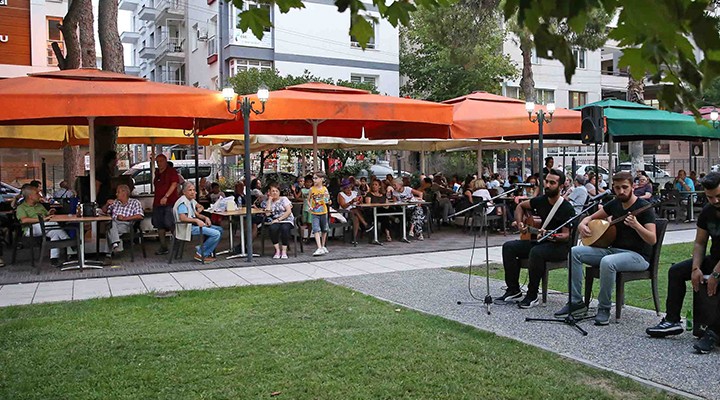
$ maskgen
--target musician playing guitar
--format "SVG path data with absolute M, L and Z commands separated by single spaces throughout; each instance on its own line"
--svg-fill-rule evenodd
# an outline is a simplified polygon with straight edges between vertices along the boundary
M 502 253 L 507 289 L 503 295 L 495 299 L 499 303 L 519 302 L 519 308 L 530 308 L 538 304 L 538 288 L 545 271 L 545 262 L 550 261 L 562 261 L 567 259 L 569 232 L 569 228 L 565 227 L 553 237 L 541 243 L 534 240 L 515 240 L 504 243 Z M 551 169 L 544 180 L 545 194 L 519 203 L 515 210 L 515 220 L 513 224 L 523 233 L 529 229 L 524 222 L 524 216 L 525 212 L 531 212 L 542 220 L 542 224 L 536 227 L 538 236 L 543 236 L 545 232 L 556 228 L 574 216 L 575 212 L 573 206 L 560 195 L 560 189 L 564 184 L 565 176 L 557 170 Z M 529 279 L 528 290 L 525 298 L 520 301 L 522 294 L 519 283 L 520 265 L 520 259 L 529 259 Z
M 628 172 L 619 172 L 612 177 L 612 185 L 616 198 L 607 203 L 598 211 L 582 220 L 578 227 L 580 236 L 586 239 L 594 234 L 587 224 L 593 220 L 625 218 L 622 222 L 615 224 L 616 237 L 608 247 L 574 246 L 571 251 L 572 281 L 571 285 L 572 303 L 565 306 L 554 315 L 562 319 L 570 313 L 574 315 L 584 314 L 587 310 L 581 296 L 583 276 L 583 263 L 600 268 L 600 290 L 598 296 L 598 310 L 595 319 L 595 325 L 605 325 L 609 324 L 612 291 L 616 280 L 616 272 L 646 270 L 649 266 L 652 247 L 656 243 L 655 212 L 650 206 L 635 215 L 627 215 L 649 204 L 646 200 L 640 199 L 633 193 L 633 176 Z
M 702 184 L 708 204 L 704 207 L 697 220 L 697 227 L 692 258 L 678 263 L 671 266 L 668 272 L 668 294 L 666 302 L 666 315 L 658 325 L 646 329 L 646 333 L 653 337 L 661 337 L 680 334 L 684 332 L 681 322 L 681 310 L 685 296 L 686 288 L 686 282 L 690 279 L 694 291 L 707 290 L 708 297 L 717 295 L 718 282 L 720 281 L 720 172 L 711 172 L 702 180 Z M 693 346 L 698 353 L 704 354 L 712 350 L 718 342 L 718 332 L 707 329 L 704 336 Z M 709 239 L 713 239 L 709 256 L 706 252 Z M 707 289 L 701 287 L 705 275 L 707 277 Z

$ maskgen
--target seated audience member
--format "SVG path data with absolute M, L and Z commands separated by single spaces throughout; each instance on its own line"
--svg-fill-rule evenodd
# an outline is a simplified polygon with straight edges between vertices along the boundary
M 234 193 L 236 204 L 239 206 L 243 206 L 244 204 L 245 190 L 245 186 L 243 182 L 239 181 L 235 183 L 234 188 Z
M 304 186 L 304 177 L 302 176 L 298 176 L 296 180 L 293 184 L 290 189 L 291 191 L 291 195 L 294 201 L 298 201 L 302 200 L 302 193 L 301 191 Z
M 415 197 L 422 199 L 423 193 L 403 184 L 401 181 L 396 181 L 393 188 L 388 188 L 388 192 L 396 201 L 403 202 L 410 202 L 415 201 Z M 424 240 L 423 231 L 423 226 L 425 219 L 425 215 L 422 207 L 418 206 L 409 206 L 408 210 L 412 211 L 410 226 L 408 233 L 409 237 L 416 237 L 420 241 Z
M 454 214 L 454 208 L 449 196 L 453 195 L 453 190 L 449 188 L 445 179 L 441 174 L 436 174 L 433 178 L 433 182 L 429 190 L 431 192 L 435 194 L 435 215 L 439 215 L 443 223 L 449 223 L 449 215 Z
M 136 221 L 140 221 L 145 217 L 141 203 L 136 199 L 130 198 L 130 188 L 126 185 L 122 184 L 117 186 L 116 191 L 117 200 L 108 199 L 102 210 L 106 214 L 111 216 L 113 220 L 111 225 L 107 232 L 107 240 L 112 252 L 123 252 L 123 247 L 122 241 L 120 235 L 131 232 Z
M 263 194 L 262 189 L 262 182 L 256 178 L 251 181 L 251 187 L 252 205 L 258 206 L 266 200 L 267 196 Z
M 203 200 L 205 200 L 210 201 L 208 196 L 209 194 L 210 185 L 206 177 L 201 177 L 200 181 L 199 182 L 199 188 L 197 188 L 197 192 L 198 201 Z
M 16 216 L 20 223 L 30 225 L 23 228 L 25 236 L 30 236 L 32 228 L 32 236 L 38 237 L 42 235 L 42 229 L 38 220 L 38 216 L 42 216 L 45 221 L 46 231 L 46 237 L 53 241 L 66 240 L 70 238 L 66 231 L 58 228 L 58 223 L 49 221 L 49 217 L 55 213 L 54 209 L 47 210 L 40 202 L 40 193 L 36 188 L 29 185 L 22 190 L 24 201 L 16 207 Z M 57 248 L 50 249 L 51 265 L 55 267 L 60 266 L 60 250 Z M 71 249 L 70 253 L 74 253 Z
M 383 204 L 387 202 L 386 195 L 381 192 L 382 184 L 378 179 L 371 181 L 370 190 L 365 197 L 365 204 Z M 378 216 L 377 221 L 378 225 L 382 228 L 386 236 L 386 241 L 390 242 L 392 241 L 391 232 L 392 227 L 390 218 L 386 216 Z M 365 217 L 366 221 L 373 221 L 373 211 L 370 207 L 365 210 Z M 379 227 L 375 227 L 375 229 L 380 229 Z M 390 207 L 382 207 L 386 209 Z
M 355 190 L 354 192 L 351 182 L 348 180 L 343 180 L 341 187 L 341 192 L 339 193 L 337 198 L 340 209 L 344 211 L 347 211 L 352 219 L 353 225 L 353 239 L 356 244 L 360 224 L 362 224 L 366 231 L 370 232 L 373 227 L 367 223 L 357 206 L 361 202 L 361 198 Z
M 472 183 L 473 190 L 472 194 L 473 202 L 476 203 L 481 199 L 488 201 L 488 205 L 489 205 L 485 211 L 486 214 L 490 214 L 495 213 L 498 215 L 502 215 L 502 208 L 497 208 L 489 202 L 492 196 L 490 194 L 486 186 L 486 183 L 481 179 L 477 179 Z
M 288 259 L 287 250 L 289 243 L 291 231 L 294 225 L 294 217 L 292 213 L 292 204 L 288 198 L 280 195 L 279 185 L 275 183 L 271 183 L 268 189 L 268 198 L 266 202 L 265 210 L 270 216 L 270 220 L 269 227 L 271 240 L 275 249 L 274 259 Z
M 53 198 L 57 199 L 68 198 L 72 198 L 76 197 L 74 191 L 73 191 L 65 180 L 64 180 L 59 183 L 59 189 L 54 192 L 53 197 Z
M 695 187 L 694 182 L 687 176 L 685 170 L 679 170 L 677 176 L 673 181 L 675 189 L 681 192 L 695 192 Z M 689 222 L 691 211 L 692 205 L 690 199 L 691 194 L 687 193 L 683 193 L 681 194 L 683 201 L 683 203 L 686 204 L 686 221 L 684 222 Z M 694 194 L 691 196 L 695 196 Z
M 367 179 L 366 177 L 361 177 L 359 180 L 359 184 L 357 187 L 358 195 L 362 198 L 364 198 L 370 190 Z
M 201 261 L 203 255 L 206 262 L 210 262 L 215 261 L 213 254 L 222 234 L 223 229 L 219 226 L 212 225 L 210 218 L 201 214 L 204 208 L 196 201 L 196 189 L 194 184 L 187 180 L 183 186 L 182 195 L 175 203 L 173 207 L 173 211 L 177 224 L 175 228 L 175 235 L 177 239 L 185 241 L 190 241 L 192 235 L 200 235 L 200 227 L 203 227 L 202 233 L 205 237 L 203 248 L 196 246 L 195 260 Z M 201 256 L 201 249 L 203 252 Z
M 590 172 L 585 175 L 587 175 L 585 187 L 589 196 L 592 197 L 596 196 L 598 193 L 596 189 L 596 177 L 594 173 Z
M 221 192 L 219 183 L 215 182 L 213 182 L 210 187 L 210 191 L 208 195 L 211 204 L 213 204 L 218 200 L 221 198 L 224 198 L 224 194 Z
M 574 187 L 572 191 L 567 195 L 563 197 L 570 202 L 574 209 L 576 214 L 580 213 L 584 208 L 585 203 L 587 202 L 588 194 L 587 190 L 585 186 L 585 178 L 581 175 L 577 175 L 573 181 Z
M 648 177 L 643 175 L 639 179 L 634 189 L 634 195 L 641 199 L 648 200 L 653 196 L 653 189 L 652 185 L 649 181 Z

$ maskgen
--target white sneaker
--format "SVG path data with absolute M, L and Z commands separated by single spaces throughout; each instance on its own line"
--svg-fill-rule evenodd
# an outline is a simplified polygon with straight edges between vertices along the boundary
M 324 254 L 328 254 L 329 252 L 330 251 L 326 248 L 328 247 L 322 247 L 323 253 Z
M 320 256 L 325 254 L 325 251 L 324 253 L 323 248 L 318 248 L 313 254 L 313 256 Z
M 281 257 L 281 256 L 279 253 L 275 253 L 273 257 L 271 258 L 276 259 L 280 259 Z
M 288 259 L 288 255 L 286 253 L 282 253 L 284 254 L 281 254 L 280 258 L 283 259 Z

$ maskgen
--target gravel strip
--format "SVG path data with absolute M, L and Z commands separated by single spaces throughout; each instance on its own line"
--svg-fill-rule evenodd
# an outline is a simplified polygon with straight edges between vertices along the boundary
M 565 294 L 549 294 L 547 305 L 521 311 L 514 305 L 492 305 L 488 316 L 484 305 L 457 305 L 457 301 L 472 301 L 467 289 L 467 275 L 440 269 L 428 269 L 328 279 L 329 281 L 392 302 L 479 328 L 598 366 L 699 396 L 714 399 L 720 399 L 720 394 L 716 389 L 716 371 L 720 370 L 720 359 L 717 353 L 698 355 L 693 353 L 694 338 L 688 333 L 665 339 L 654 339 L 647 337 L 644 331 L 646 327 L 656 324 L 659 320 L 655 312 L 631 307 L 624 307 L 622 319 L 616 323 L 613 317 L 609 326 L 595 327 L 591 320 L 582 322 L 581 326 L 589 332 L 588 336 L 582 336 L 573 328 L 559 323 L 525 322 L 525 317 L 538 318 L 552 318 L 553 313 L 561 308 L 567 299 Z M 473 276 L 471 285 L 475 296 L 482 300 L 485 294 L 485 279 Z M 503 282 L 491 279 L 491 295 L 496 296 L 501 295 Z

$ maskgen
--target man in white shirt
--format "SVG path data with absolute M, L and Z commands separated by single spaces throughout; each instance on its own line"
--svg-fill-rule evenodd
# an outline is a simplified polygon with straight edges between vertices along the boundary
M 585 186 L 585 180 L 583 176 L 579 175 L 574 178 L 574 187 L 572 191 L 564 197 L 566 198 L 575 209 L 576 214 L 580 213 L 583 209 L 588 197 L 588 192 Z

